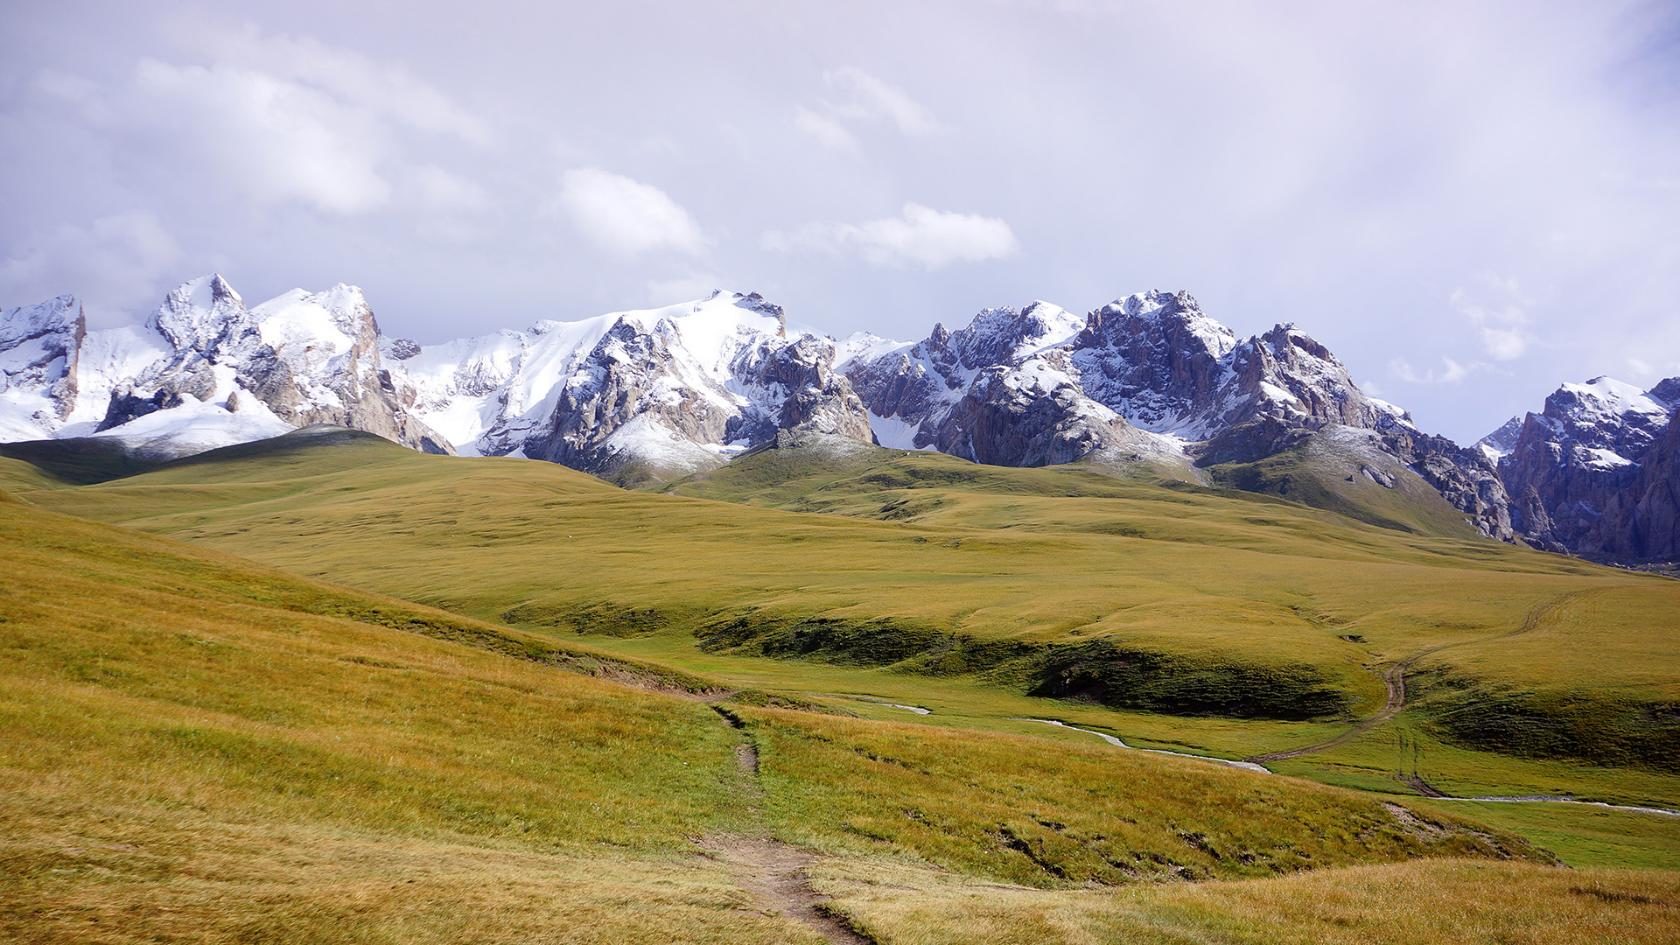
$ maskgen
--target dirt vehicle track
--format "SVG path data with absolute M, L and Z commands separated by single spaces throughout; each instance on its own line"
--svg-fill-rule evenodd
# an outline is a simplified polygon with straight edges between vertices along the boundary
M 835 945 L 875 945 L 874 940 L 858 932 L 838 914 L 828 908 L 826 898 L 811 888 L 806 871 L 817 858 L 810 852 L 774 839 L 765 832 L 750 835 L 714 835 L 700 840 L 705 852 L 727 866 L 737 883 L 751 895 L 761 910 L 784 916 L 803 925 Z M 747 784 L 745 801 L 756 821 L 761 818 L 758 750 L 739 717 L 725 707 L 714 704 L 713 709 L 733 728 L 742 733 L 745 740 L 736 746 L 735 757 Z

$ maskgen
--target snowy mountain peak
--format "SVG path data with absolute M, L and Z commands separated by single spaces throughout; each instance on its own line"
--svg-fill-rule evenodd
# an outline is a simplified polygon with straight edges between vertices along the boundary
M 296 365 L 324 367 L 327 361 L 353 350 L 365 352 L 377 346 L 378 327 L 372 309 L 360 287 L 340 283 L 322 291 L 291 290 L 252 308 L 251 313 L 262 341 L 283 358 Z
M 1598 376 L 1582 384 L 1565 383 L 1548 398 L 1548 406 L 1552 406 L 1555 399 L 1556 413 L 1584 415 L 1611 416 L 1634 413 L 1653 416 L 1667 416 L 1667 403 L 1661 403 L 1647 392 L 1635 386 L 1607 376 Z
M 1223 324 L 1204 314 L 1195 298 L 1186 291 L 1169 292 L 1151 290 L 1121 298 L 1096 310 L 1089 319 L 1092 330 L 1100 334 L 1106 329 L 1111 337 L 1116 332 L 1145 337 L 1155 343 L 1178 345 L 1192 342 L 1216 358 L 1223 358 L 1238 343 L 1235 334 Z
M 211 273 L 183 283 L 170 293 L 168 298 L 174 301 L 177 308 L 211 310 L 220 303 L 243 306 L 243 299 L 220 273 Z
M 946 343 L 962 367 L 971 370 L 1024 357 L 1040 349 L 1065 342 L 1084 329 L 1085 319 L 1047 302 L 1036 301 L 1023 308 L 1007 307 L 988 308 L 978 312 L 967 326 L 945 335 Z
M 1630 530 L 1615 524 L 1635 513 L 1619 498 L 1639 477 L 1672 430 L 1680 406 L 1680 379 L 1669 379 L 1647 390 L 1603 375 L 1581 383 L 1565 383 L 1547 397 L 1540 412 L 1525 414 L 1513 437 L 1508 423 L 1482 441 L 1483 447 L 1497 449 L 1507 443 L 1498 466 L 1514 501 L 1513 519 L 1523 535 L 1541 546 L 1589 553 L 1633 550 L 1637 554 L 1657 553 L 1649 549 L 1667 546 L 1660 543 L 1641 545 L 1663 529 L 1657 522 Z
M 1497 429 L 1477 441 L 1476 446 L 1495 463 L 1514 448 L 1524 423 L 1524 416 L 1516 416 L 1508 420 Z
M 786 336 L 786 319 L 784 309 L 780 305 L 770 302 L 757 292 L 740 293 L 720 289 L 714 291 L 709 301 L 724 297 L 743 310 L 773 317 L 781 327 L 781 335 Z
M 274 435 L 297 426 L 326 423 L 366 430 L 417 448 L 446 451 L 449 446 L 408 411 L 415 393 L 382 362 L 377 325 L 361 290 L 342 284 L 316 294 L 297 289 L 248 310 L 241 295 L 219 274 L 208 274 L 176 286 L 143 323 L 86 332 L 78 308 L 62 299 L 36 306 L 30 319 L 6 317 L 0 330 L 0 369 L 33 363 L 38 367 L 27 375 L 8 371 L 12 394 L 0 399 L 0 435 L 8 439 L 91 435 L 117 437 L 143 455 L 169 457 Z M 12 337 L 9 328 L 27 321 L 59 324 L 61 329 L 30 342 Z
M 149 320 L 149 324 L 178 350 L 206 352 L 239 335 L 248 325 L 247 312 L 242 298 L 220 274 L 210 274 L 183 283 L 168 294 Z
M 1175 293 L 1158 290 L 1149 290 L 1144 292 L 1136 293 L 1120 298 L 1102 307 L 1101 311 L 1128 316 L 1150 316 L 1170 306 L 1182 310 L 1199 310 L 1197 303 L 1187 292 L 1180 291 Z
M 81 303 L 72 295 L 63 295 L 39 304 L 0 310 L 0 437 L 8 439 L 34 439 L 53 431 L 73 412 L 78 392 L 77 364 L 86 329 Z

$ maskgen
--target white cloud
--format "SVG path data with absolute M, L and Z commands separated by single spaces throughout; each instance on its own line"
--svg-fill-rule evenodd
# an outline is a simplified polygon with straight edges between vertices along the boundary
M 218 65 L 233 65 L 325 92 L 342 103 L 370 111 L 423 132 L 451 136 L 476 144 L 487 144 L 492 137 L 486 122 L 399 64 L 378 61 L 351 50 L 330 46 L 312 37 L 265 33 L 250 25 L 237 29 L 211 28 L 192 31 L 184 36 L 187 45 Z
M 838 120 L 830 115 L 820 113 L 802 106 L 797 109 L 795 116 L 795 127 L 815 139 L 824 146 L 834 150 L 851 152 L 858 150 L 858 143 L 854 135 Z
M 91 322 L 109 324 L 127 321 L 132 313 L 157 301 L 159 281 L 176 277 L 172 270 L 182 262 L 182 253 L 174 238 L 151 213 L 135 211 L 101 217 L 86 226 L 64 225 L 29 239 L 19 251 L 0 261 L 0 296 L 9 305 L 34 303 L 68 291 L 82 298 Z
M 1462 287 L 1454 289 L 1449 298 L 1452 307 L 1467 319 L 1476 330 L 1487 354 L 1497 361 L 1510 361 L 1523 357 L 1532 341 L 1530 330 L 1531 320 L 1526 309 L 1529 302 L 1522 295 L 1515 279 L 1493 275 L 1483 277 L 1485 292 L 1498 297 L 1499 301 L 1486 305 Z
M 1668 377 L 1680 376 L 1680 361 L 1664 361 L 1656 362 L 1644 357 L 1630 356 L 1625 359 L 1627 374 L 1624 379 L 1644 385 L 1653 383 Z
M 209 160 L 219 173 L 261 204 L 298 200 L 330 213 L 355 214 L 382 207 L 390 197 L 391 185 L 379 167 L 385 146 L 381 130 L 371 114 L 334 99 L 326 93 L 262 73 L 229 66 L 181 66 L 147 58 L 137 65 L 134 89 L 151 114 L 169 114 L 174 125 L 190 129 L 197 146 L 187 160 Z
M 978 262 L 1011 256 L 1020 246 L 1007 222 L 999 218 L 937 210 L 915 203 L 906 203 L 899 216 L 858 223 L 821 222 L 806 224 L 789 233 L 773 231 L 764 234 L 763 247 L 774 252 L 812 251 L 838 255 L 856 255 L 877 266 L 899 266 L 913 264 L 931 270 L 962 262 Z
M 410 175 L 409 185 L 419 206 L 430 211 L 446 213 L 478 213 L 490 207 L 490 197 L 480 184 L 435 165 L 427 164 L 414 168 Z
M 483 145 L 491 138 L 485 122 L 402 68 L 305 37 L 265 34 L 249 27 L 232 31 L 197 30 L 188 36 L 188 48 L 202 55 L 202 61 L 180 62 L 141 57 L 126 75 L 103 83 L 52 68 L 38 70 L 30 86 L 36 98 L 61 110 L 70 105 L 87 125 L 108 135 L 111 149 L 123 158 L 154 153 L 165 157 L 141 165 L 152 172 L 228 189 L 239 201 L 259 205 L 299 203 L 332 215 L 354 215 L 388 207 L 398 184 L 421 187 L 417 206 L 433 210 L 438 199 L 459 205 L 475 198 L 468 187 L 446 185 L 429 165 L 410 166 L 407 158 L 437 136 Z
M 708 297 L 721 284 L 717 276 L 709 273 L 689 273 L 671 278 L 650 280 L 646 285 L 648 300 L 651 304 L 660 305 Z
M 100 123 L 110 120 L 111 113 L 104 99 L 104 94 L 99 84 L 85 77 L 64 72 L 54 68 L 46 68 L 36 73 L 30 84 L 33 92 L 48 99 L 54 99 L 72 106 L 91 122 Z
M 1478 363 L 1464 364 L 1450 357 L 1443 356 L 1441 368 L 1418 371 L 1404 358 L 1396 358 L 1390 361 L 1389 369 L 1391 374 L 1406 383 L 1431 385 L 1438 384 L 1455 384 L 1462 381 L 1482 366 Z
M 586 167 L 568 170 L 562 175 L 561 190 L 554 207 L 567 216 L 584 236 L 608 251 L 627 256 L 664 249 L 696 255 L 704 250 L 706 241 L 698 225 L 687 211 L 657 187 L 597 168 Z
M 833 115 L 852 120 L 886 120 L 907 136 L 922 136 L 939 132 L 944 128 L 928 110 L 901 89 L 859 68 L 850 66 L 824 72 L 824 83 L 846 97 L 832 103 L 824 103 Z
M 883 123 L 891 125 L 904 135 L 916 137 L 934 134 L 945 130 L 944 126 L 922 105 L 901 89 L 859 68 L 849 66 L 827 71 L 823 75 L 825 85 L 837 95 L 834 99 L 821 101 L 816 108 L 797 107 L 794 118 L 795 127 L 831 150 L 856 152 L 860 143 L 846 123 Z

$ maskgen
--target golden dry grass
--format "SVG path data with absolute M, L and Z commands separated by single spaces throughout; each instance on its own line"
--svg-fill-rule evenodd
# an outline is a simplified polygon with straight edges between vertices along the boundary
M 1095 945 L 1118 942 L 1140 945 L 1605 945 L 1666 945 L 1680 939 L 1680 873 L 1603 870 L 1575 871 L 1521 864 L 1450 861 L 1369 866 L 1252 881 L 1053 893 L 985 885 L 903 866 L 834 864 L 823 871 L 818 885 L 881 940 L 900 945 Z
M 1410 901 L 1434 902 L 1436 940 L 1446 916 L 1470 931 L 1510 929 L 1527 913 L 1571 933 L 1671 928 L 1672 875 L 1582 877 L 1603 895 L 1557 888 L 1555 870 L 1481 874 L 1449 861 L 1419 861 L 1392 875 L 1334 868 L 1345 864 L 1490 849 L 1464 831 L 1406 828 L 1376 799 L 1286 779 L 1252 777 L 1195 762 L 1128 755 L 1060 737 L 940 729 L 742 707 L 762 751 L 763 824 L 755 823 L 732 731 L 702 702 L 558 671 L 516 645 L 497 651 L 428 636 L 447 616 L 270 571 L 235 558 L 43 511 L 0 497 L 0 824 L 0 939 L 23 942 L 698 942 L 816 942 L 808 929 L 760 910 L 729 867 L 700 855 L 699 837 L 764 829 L 831 855 L 815 867 L 819 885 L 882 942 L 989 941 L 1350 941 L 1346 928 L 1382 931 Z M 1138 883 L 1164 876 L 1220 877 L 1311 868 L 1311 875 L 1251 883 Z M 1085 881 L 1132 883 L 1136 891 L 1089 891 Z

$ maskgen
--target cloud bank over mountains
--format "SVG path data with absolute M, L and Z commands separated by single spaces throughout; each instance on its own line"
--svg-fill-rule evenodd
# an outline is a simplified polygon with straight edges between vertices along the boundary
M 1245 332 L 1286 320 L 1312 324 L 1370 386 L 1406 403 L 1429 425 L 1469 440 L 1566 377 L 1610 373 L 1649 383 L 1680 368 L 1680 62 L 1676 11 L 1663 3 L 1422 5 L 1400 11 L 1311 4 L 1284 16 L 1246 5 L 994 4 L 702 11 L 649 3 L 541 13 L 417 6 L 402 18 L 308 1 L 292 4 L 174 4 L 170 12 L 75 2 L 0 12 L 0 136 L 11 171 L 0 184 L 11 222 L 0 242 L 0 303 L 14 305 L 76 291 L 96 325 L 129 321 L 184 271 L 224 270 L 261 293 L 352 279 L 377 294 L 392 329 L 425 339 L 698 295 L 702 286 L 762 290 L 821 324 L 918 337 L 940 318 L 1043 296 L 1090 306 L 1141 285 L 1189 289 Z

